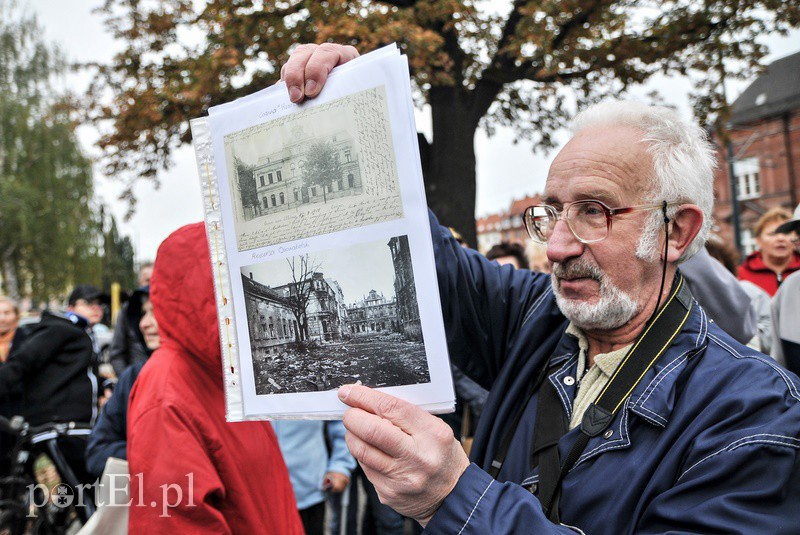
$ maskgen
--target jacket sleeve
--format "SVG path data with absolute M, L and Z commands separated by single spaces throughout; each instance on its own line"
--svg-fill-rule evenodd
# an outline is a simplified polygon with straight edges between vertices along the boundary
M 710 317 L 726 332 L 741 343 L 746 344 L 757 334 L 758 322 L 758 314 L 749 297 L 737 280 L 722 264 L 711 257 L 705 248 L 701 248 L 695 255 L 680 266 L 680 270 L 684 275 L 694 296 Z
M 760 433 L 733 440 L 701 458 L 687 464 L 673 486 L 653 500 L 644 512 L 635 530 L 636 534 L 685 533 L 751 533 L 788 534 L 797 533 L 800 517 L 797 506 L 800 501 L 800 439 L 773 433 Z
M 128 366 L 130 362 L 130 356 L 128 353 L 128 339 L 127 308 L 127 303 L 120 312 L 115 326 L 112 340 L 109 349 L 109 360 L 118 378 L 123 372 Z
M 8 360 L 0 368 L 0 396 L 19 391 L 25 378 L 37 372 L 65 346 L 70 337 L 70 331 L 66 329 L 44 329 L 38 331 L 17 348 L 9 354 Z
M 510 340 L 514 339 L 531 307 L 550 287 L 550 276 L 500 265 L 488 260 L 475 250 L 462 248 L 447 228 L 440 226 L 434 215 L 430 213 L 431 230 L 443 316 L 451 361 L 468 376 L 479 383 L 484 388 L 490 388 L 505 360 Z
M 131 479 L 131 497 L 134 501 L 130 509 L 129 529 L 131 533 L 215 533 L 230 534 L 231 530 L 218 505 L 225 499 L 226 489 L 210 458 L 199 430 L 199 423 L 192 421 L 172 405 L 150 406 L 128 422 L 128 456 Z
M 496 535 L 523 533 L 548 534 L 565 534 L 584 533 L 579 529 L 561 524 L 554 524 L 547 519 L 537 498 L 521 486 L 511 483 L 499 483 L 475 464 L 471 464 L 462 475 L 453 491 L 447 497 L 426 527 L 425 533 L 434 534 L 448 534 L 453 533 L 481 535 L 490 533 Z
M 325 427 L 327 431 L 331 444 L 331 452 L 326 472 L 335 472 L 347 475 L 349 478 L 356 465 L 356 460 L 350 453 L 345 441 L 345 437 L 346 429 L 341 421 L 329 421 Z
M 619 531 L 639 534 L 752 533 L 756 525 L 758 533 L 785 534 L 795 533 L 800 520 L 796 504 L 800 502 L 800 487 L 796 483 L 800 478 L 800 438 L 770 434 L 758 434 L 733 441 L 693 463 L 688 464 L 675 483 L 650 503 L 630 531 L 621 526 Z M 537 498 L 523 488 L 513 483 L 499 483 L 473 464 L 467 470 L 426 527 L 425 533 L 435 534 L 456 533 L 468 534 L 561 533 L 583 533 L 579 526 L 555 525 L 547 519 Z
M 131 388 L 139 371 L 130 366 L 120 377 L 113 393 L 104 407 L 87 443 L 86 452 L 87 471 L 99 478 L 104 470 L 108 458 L 113 457 L 123 460 L 127 459 L 127 436 L 126 427 L 127 405 Z

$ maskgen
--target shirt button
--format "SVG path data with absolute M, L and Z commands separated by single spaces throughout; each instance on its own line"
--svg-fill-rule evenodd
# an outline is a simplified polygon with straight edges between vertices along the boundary
M 564 384 L 568 385 L 566 386 L 571 386 L 575 383 L 575 379 L 571 376 L 566 376 L 563 380 Z
M 608 429 L 603 435 L 605 439 L 609 439 L 613 435 L 613 431 L 612 429 Z

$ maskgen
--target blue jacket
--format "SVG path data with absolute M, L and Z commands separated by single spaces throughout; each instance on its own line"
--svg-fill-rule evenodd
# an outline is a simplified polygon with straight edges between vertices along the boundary
M 562 526 L 548 522 L 535 495 L 528 490 L 538 481 L 538 472 L 530 469 L 529 458 L 537 400 L 536 392 L 527 406 L 496 481 L 487 472 L 502 439 L 511 426 L 515 408 L 525 404 L 526 389 L 550 356 L 558 368 L 548 377 L 560 395 L 566 414 L 570 414 L 577 384 L 564 378 L 576 376 L 578 342 L 564 333 L 567 323 L 556 306 L 548 277 L 490 263 L 474 252 L 462 249 L 434 220 L 434 247 L 451 359 L 460 367 L 492 388 L 478 426 L 471 456 L 473 462 L 427 526 L 427 533 L 497 534 L 510 533 L 585 533 L 593 534 L 662 533 L 800 533 L 800 386 L 797 378 L 766 357 L 738 343 L 709 321 L 705 312 L 696 302 L 688 321 L 667 352 L 641 380 L 606 433 L 592 439 L 563 483 L 559 509 Z M 574 428 L 559 441 L 559 450 L 563 461 L 579 430 Z
M 119 378 L 112 395 L 107 402 L 102 411 L 97 423 L 92 430 L 85 452 L 87 468 L 90 474 L 100 478 L 109 457 L 127 460 L 127 413 L 130 391 L 145 362 L 138 362 L 125 370 Z
M 300 421 L 276 420 L 271 423 L 276 435 L 288 469 L 299 511 L 325 501 L 322 489 L 324 477 L 327 472 L 337 472 L 349 477 L 356 464 L 354 457 L 350 454 L 345 441 L 345 428 L 341 421 Z M 325 432 L 326 426 L 331 444 L 331 453 L 329 457 L 325 441 Z

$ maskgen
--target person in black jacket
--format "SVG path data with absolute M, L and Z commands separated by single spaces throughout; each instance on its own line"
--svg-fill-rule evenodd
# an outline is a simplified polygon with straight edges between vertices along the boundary
M 132 306 L 137 310 L 131 310 L 133 298 L 123 306 L 116 323 L 113 336 L 109 350 L 109 360 L 116 376 L 120 377 L 124 370 L 132 364 L 145 362 L 149 358 L 150 352 L 141 338 L 137 315 L 141 306 L 140 302 Z M 140 267 L 139 284 L 140 288 L 136 291 L 149 294 L 149 284 L 153 266 L 153 263 L 145 263 Z
M 112 457 L 127 460 L 127 409 L 129 395 L 135 381 L 145 362 L 139 361 L 128 367 L 120 376 L 113 393 L 104 407 L 90 437 L 86 450 L 87 470 L 96 477 L 101 477 L 108 458 Z M 136 290 L 128 304 L 128 314 L 134 325 L 138 325 L 137 333 L 138 337 L 147 349 L 149 355 L 161 345 L 157 325 L 147 290 Z
M 67 312 L 62 315 L 46 311 L 42 313 L 41 321 L 31 329 L 30 335 L 23 344 L 14 348 L 5 364 L 0 369 L 0 398 L 12 392 L 20 392 L 22 397 L 20 413 L 33 426 L 55 421 L 60 422 L 73 421 L 94 424 L 97 414 L 97 352 L 91 330 L 92 326 L 101 320 L 104 312 L 102 305 L 109 302 L 108 296 L 89 284 L 74 287 L 69 297 Z M 78 439 L 65 439 L 58 443 L 80 482 L 90 482 L 83 460 L 84 442 Z

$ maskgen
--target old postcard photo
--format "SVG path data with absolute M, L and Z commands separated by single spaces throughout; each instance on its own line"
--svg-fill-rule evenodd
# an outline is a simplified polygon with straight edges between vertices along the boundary
M 342 385 L 359 382 L 371 387 L 394 386 L 428 383 L 430 379 L 423 340 L 410 251 L 407 235 L 338 249 L 320 251 L 269 262 L 241 267 L 241 274 L 257 395 L 330 390 Z
M 452 412 L 455 399 L 438 290 L 411 95 L 407 58 L 393 44 L 333 70 L 321 94 L 301 104 L 290 103 L 285 85 L 280 83 L 238 100 L 209 109 L 209 116 L 191 121 L 214 277 L 228 421 L 283 418 L 298 419 L 341 418 L 347 407 L 337 398 L 337 387 L 358 382 L 399 397 L 432 412 Z
M 238 250 L 242 251 L 384 221 L 401 218 L 403 212 L 394 147 L 392 143 L 385 88 L 378 86 L 312 108 L 271 120 L 225 136 L 225 152 Z

